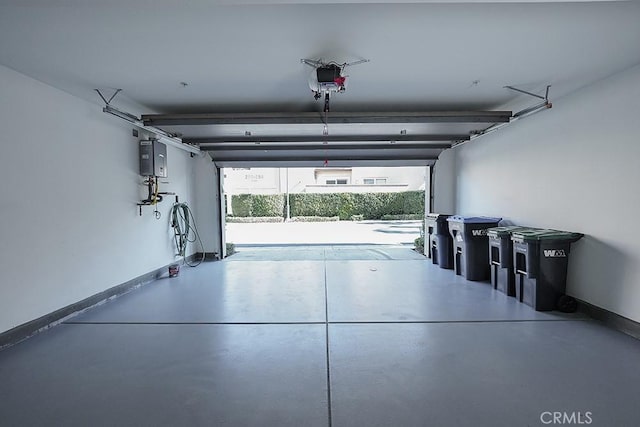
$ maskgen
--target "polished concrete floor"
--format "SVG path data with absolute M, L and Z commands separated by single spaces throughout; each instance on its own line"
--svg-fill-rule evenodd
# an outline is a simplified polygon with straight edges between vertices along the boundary
M 161 279 L 87 312 L 0 353 L 0 425 L 23 426 L 221 426 L 520 426 L 550 425 L 556 411 L 597 426 L 640 426 L 640 342 L 579 315 L 537 312 L 492 289 L 488 283 L 469 282 L 408 253 L 404 260 L 397 248 L 376 248 L 379 252 L 359 252 L 355 247 L 289 248 L 299 256 L 295 261 L 283 260 L 283 249 L 265 250 L 248 258 L 238 255 L 191 269 L 184 267 L 178 277 Z M 394 259 L 377 257 L 390 249 Z M 308 250 L 309 260 L 299 255 Z

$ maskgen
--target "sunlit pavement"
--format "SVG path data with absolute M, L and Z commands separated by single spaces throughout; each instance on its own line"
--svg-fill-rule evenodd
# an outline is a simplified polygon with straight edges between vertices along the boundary
M 421 221 L 334 221 L 330 222 L 298 222 L 276 223 L 226 223 L 226 241 L 238 245 L 274 245 L 291 244 L 295 245 L 308 244 L 364 244 L 387 245 L 413 245 L 414 240 L 420 235 Z

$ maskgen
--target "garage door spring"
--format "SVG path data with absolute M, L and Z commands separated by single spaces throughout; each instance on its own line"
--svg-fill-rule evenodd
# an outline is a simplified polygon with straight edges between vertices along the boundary
M 195 220 L 191 211 L 187 204 L 183 203 L 175 203 L 171 210 L 171 226 L 174 230 L 174 240 L 177 251 L 177 256 L 183 257 L 183 263 L 191 267 L 199 265 L 205 259 L 205 253 L 203 245 L 196 227 Z M 202 257 L 197 263 L 192 264 L 187 261 L 186 252 L 188 244 L 198 241 L 201 249 Z

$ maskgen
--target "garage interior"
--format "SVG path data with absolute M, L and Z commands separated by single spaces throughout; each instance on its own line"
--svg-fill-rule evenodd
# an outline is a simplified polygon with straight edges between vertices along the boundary
M 640 240 L 634 224 L 640 207 L 637 118 L 640 112 L 640 3 L 636 1 L 417 1 L 409 3 L 354 1 L 144 1 L 29 0 L 19 3 L 0 0 L 0 97 L 2 200 L 0 306 L 0 415 L 7 425 L 472 425 L 476 426 L 572 424 L 638 426 L 637 396 L 640 390 Z M 346 254 L 340 259 L 244 260 L 224 259 L 225 246 L 221 167 L 364 166 L 431 165 L 429 211 L 501 218 L 513 224 L 574 231 L 586 235 L 572 247 L 566 292 L 580 302 L 578 313 L 539 312 L 491 288 L 490 283 L 469 281 L 424 259 L 380 260 Z M 169 279 L 166 268 L 177 260 L 169 217 L 175 199 L 190 206 L 202 241 L 187 245 L 186 255 L 193 259 L 204 253 L 206 261 Z M 151 193 L 139 170 L 139 142 L 155 138 L 166 145 L 167 177 L 157 180 L 155 191 L 166 193 L 156 205 L 141 203 Z M 347 89 L 315 100 L 309 76 L 316 70 L 305 61 L 342 65 Z

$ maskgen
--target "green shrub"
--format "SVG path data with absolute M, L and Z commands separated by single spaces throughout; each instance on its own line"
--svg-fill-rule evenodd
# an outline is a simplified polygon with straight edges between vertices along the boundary
M 284 213 L 285 201 L 284 195 L 253 195 L 253 207 L 252 214 L 256 217 L 266 217 L 283 216 Z
M 416 238 L 414 241 L 415 250 L 421 254 L 424 254 L 424 237 L 418 237 L 420 238 Z
M 409 191 L 411 192 L 396 193 L 398 194 L 402 194 L 403 204 L 403 213 L 408 214 L 421 214 L 421 220 L 424 215 L 425 209 L 425 195 L 424 191 Z
M 240 217 L 244 217 L 251 216 L 252 206 L 252 195 L 248 194 L 242 194 L 238 195 L 232 195 L 232 211 L 234 216 Z
M 285 198 L 283 194 L 266 195 L 240 194 L 232 196 L 232 209 L 234 217 L 278 217 L 284 215 L 285 202 Z
M 226 255 L 227 257 L 232 255 L 236 252 L 234 243 L 226 243 Z
M 338 193 L 316 194 L 298 193 L 296 194 L 290 194 L 289 198 L 290 202 L 290 211 L 292 217 L 303 216 L 315 216 L 326 217 L 339 216 L 340 197 Z
M 411 191 L 398 193 L 332 193 L 314 194 L 304 193 L 290 194 L 291 216 L 315 216 L 328 217 L 337 216 L 342 220 L 348 220 L 357 215 L 365 219 L 380 219 L 385 215 L 402 215 L 417 214 L 420 220 L 424 214 L 424 191 Z
M 424 212 L 424 191 L 409 191 L 397 193 L 328 193 L 318 194 L 300 193 L 290 194 L 290 212 L 292 217 L 337 217 L 341 220 L 410 219 L 422 219 Z M 232 209 L 234 218 L 263 217 L 283 217 L 285 210 L 285 196 L 281 194 L 275 195 L 261 195 L 241 194 L 232 196 Z

